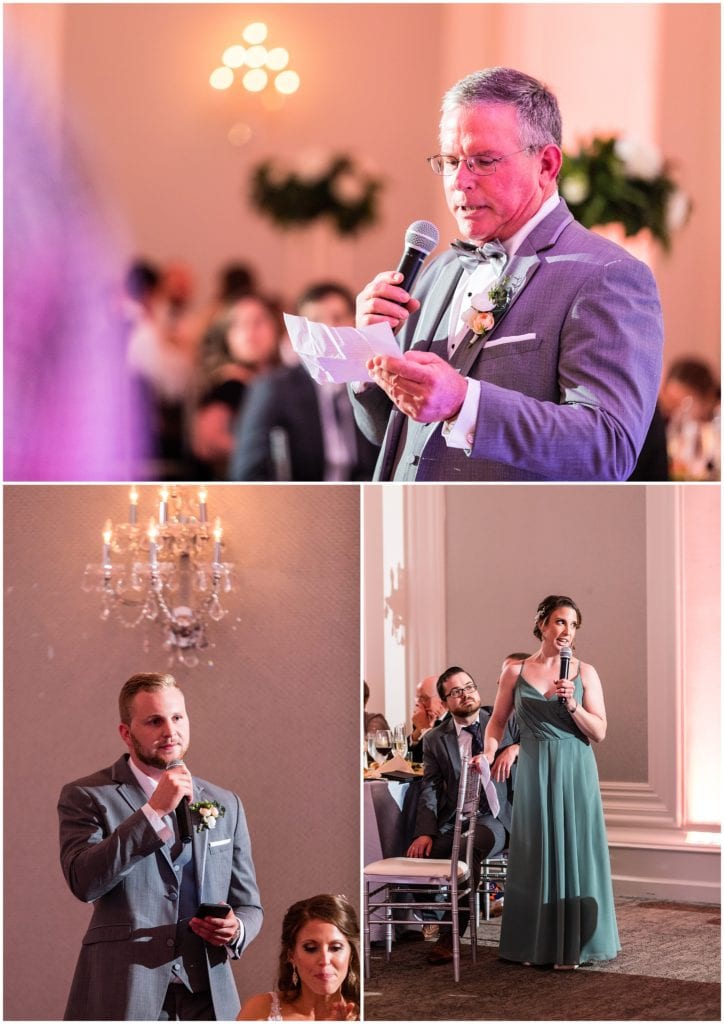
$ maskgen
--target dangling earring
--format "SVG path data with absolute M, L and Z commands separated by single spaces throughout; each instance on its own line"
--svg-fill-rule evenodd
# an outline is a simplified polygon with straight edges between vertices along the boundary
M 293 986 L 296 987 L 299 981 L 296 967 L 293 963 L 292 982 Z

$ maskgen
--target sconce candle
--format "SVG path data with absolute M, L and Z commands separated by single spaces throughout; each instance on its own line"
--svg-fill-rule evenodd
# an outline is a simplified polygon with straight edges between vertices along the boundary
M 220 563 L 221 559 L 221 540 L 223 531 L 222 528 L 220 518 L 217 518 L 215 522 L 214 535 L 214 539 L 215 543 L 214 548 L 214 563 Z
M 137 519 L 138 493 L 134 485 L 131 489 L 129 497 L 129 525 L 137 525 Z
M 148 531 L 149 543 L 149 563 L 152 568 L 157 568 L 157 545 L 158 529 L 153 519 L 151 519 Z
M 159 525 L 166 525 L 168 520 L 168 492 L 167 488 L 162 488 L 160 491 L 159 520 Z
M 102 563 L 105 568 L 111 568 L 111 562 L 110 547 L 112 536 L 112 524 L 110 520 L 108 520 L 102 535 L 103 537 L 103 544 Z
M 199 492 L 198 497 L 199 503 L 200 523 L 207 523 L 207 492 L 203 487 Z

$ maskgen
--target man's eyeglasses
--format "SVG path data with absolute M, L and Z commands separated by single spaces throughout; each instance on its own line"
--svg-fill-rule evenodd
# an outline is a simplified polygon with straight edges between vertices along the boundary
M 428 157 L 427 161 L 435 174 L 445 176 L 455 174 L 460 164 L 464 162 L 471 173 L 481 176 L 491 175 L 495 172 L 498 163 L 516 154 L 528 151 L 530 146 L 498 158 L 475 155 L 467 157 L 462 157 L 446 154 L 439 154 Z
M 459 699 L 463 696 L 477 691 L 477 687 L 476 684 L 471 682 L 464 687 L 456 687 L 450 690 L 446 695 L 446 699 L 452 698 Z

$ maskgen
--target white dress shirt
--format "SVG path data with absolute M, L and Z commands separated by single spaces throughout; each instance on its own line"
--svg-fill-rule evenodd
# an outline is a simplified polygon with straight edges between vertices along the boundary
M 461 313 L 469 308 L 471 296 L 489 290 L 498 277 L 493 264 L 483 263 L 472 272 L 464 271 L 456 289 L 451 306 L 448 336 L 448 356 L 452 353 L 470 328 L 461 319 Z M 466 394 L 463 404 L 456 417 L 444 422 L 442 432 L 448 447 L 464 449 L 469 456 L 473 446 L 480 399 L 480 382 L 468 377 Z M 523 241 L 538 223 L 556 208 L 559 202 L 557 189 L 541 206 L 537 212 L 511 237 L 501 242 L 508 255 L 508 261 L 515 255 Z

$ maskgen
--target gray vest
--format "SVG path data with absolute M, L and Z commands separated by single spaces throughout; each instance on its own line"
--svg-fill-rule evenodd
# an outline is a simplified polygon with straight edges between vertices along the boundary
M 172 849 L 174 868 L 179 881 L 178 916 L 174 954 L 174 960 L 171 966 L 172 979 L 178 979 L 192 992 L 207 990 L 209 986 L 206 951 L 204 941 L 189 928 L 189 919 L 193 917 L 198 906 L 198 899 L 192 843 L 182 844 L 176 840 Z

